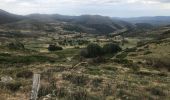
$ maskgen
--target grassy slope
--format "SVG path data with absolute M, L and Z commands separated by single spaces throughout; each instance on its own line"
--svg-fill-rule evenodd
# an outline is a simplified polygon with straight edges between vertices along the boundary
M 104 63 L 90 64 L 83 64 L 74 68 L 71 67 L 79 63 L 79 57 L 75 57 L 79 54 L 79 49 L 66 49 L 62 51 L 52 52 L 50 53 L 46 52 L 42 53 L 35 51 L 29 51 L 11 50 L 1 47 L 0 56 L 1 60 L 0 67 L 1 67 L 0 76 L 11 76 L 13 79 L 14 86 L 21 82 L 21 87 L 14 92 L 9 88 L 0 83 L 0 95 L 1 99 L 12 98 L 16 100 L 20 97 L 24 99 L 28 99 L 30 94 L 32 82 L 31 78 L 27 78 L 17 77 L 18 73 L 28 70 L 36 73 L 41 73 L 41 88 L 39 93 L 40 99 L 49 94 L 53 94 L 52 98 L 68 99 L 77 100 L 78 98 L 94 100 L 94 99 L 98 100 L 109 99 L 107 100 L 118 99 L 128 99 L 132 100 L 141 99 L 152 99 L 150 100 L 161 99 L 168 100 L 170 88 L 170 83 L 169 79 L 170 75 L 168 71 L 155 69 L 154 67 L 151 67 L 140 64 L 138 65 L 141 67 L 139 72 L 133 72 L 131 66 L 126 66 L 120 63 L 119 64 L 111 60 Z M 137 48 L 138 50 L 133 52 L 129 52 L 127 58 L 133 60 L 135 62 L 143 61 L 147 56 L 147 58 L 151 57 L 165 57 L 163 56 L 169 57 L 169 41 L 167 45 L 167 43 L 164 42 L 160 44 L 151 43 L 146 50 L 146 45 Z M 136 46 L 131 42 L 124 45 Z M 135 43 L 135 38 L 131 40 Z M 148 49 L 151 53 L 147 54 Z M 11 95 L 14 93 L 16 95 Z M 41 49 L 45 49 L 44 47 Z

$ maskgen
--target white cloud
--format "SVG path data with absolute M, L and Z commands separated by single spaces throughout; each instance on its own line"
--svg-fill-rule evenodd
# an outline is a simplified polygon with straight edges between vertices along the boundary
M 138 16 L 157 15 L 165 15 L 170 14 L 167 12 L 170 12 L 170 0 L 1 0 L 0 7 L 0 9 L 3 9 L 14 13 L 21 14 L 40 13 L 57 13 L 73 15 L 86 14 L 100 14 L 112 16 L 126 16 L 124 17 L 131 16 Z

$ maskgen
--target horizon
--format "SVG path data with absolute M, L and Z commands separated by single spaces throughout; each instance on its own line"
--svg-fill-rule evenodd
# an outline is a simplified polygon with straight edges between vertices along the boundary
M 140 17 L 146 17 L 165 16 L 170 16 L 169 11 L 170 13 L 170 1 L 166 0 L 141 0 L 143 1 L 137 0 L 104 0 L 100 1 L 94 0 L 81 1 L 77 0 L 51 0 L 45 0 L 47 1 L 41 0 L 3 0 L 5 1 L 1 1 L 0 8 L 6 11 L 14 14 L 23 15 L 36 14 L 34 13 L 41 14 L 53 14 L 68 15 L 72 16 L 87 15 L 99 15 L 113 17 L 123 18 Z
M 146 17 L 147 18 L 152 17 L 150 18 L 155 17 L 170 17 L 170 15 L 166 15 L 162 16 L 163 15 L 149 16 L 141 16 L 127 17 L 120 17 L 110 16 L 98 14 L 87 14 L 73 15 L 64 14 L 56 13 L 50 13 L 52 14 L 44 13 L 37 13 L 23 14 L 17 14 L 13 12 L 8 11 L 1 9 L 0 10 L 7 12 L 8 13 L 9 13 L 22 16 L 25 16 L 37 14 L 44 15 L 54 15 L 58 14 L 56 15 L 70 16 L 82 16 L 86 15 L 93 16 L 101 16 L 113 18 L 126 18 L 124 19 L 129 18 L 145 18 Z

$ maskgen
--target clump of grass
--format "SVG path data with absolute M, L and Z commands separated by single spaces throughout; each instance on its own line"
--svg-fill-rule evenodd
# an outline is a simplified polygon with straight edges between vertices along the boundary
M 115 93 L 114 92 L 112 88 L 112 85 L 110 84 L 106 84 L 106 85 L 103 89 L 103 95 L 106 96 L 111 96 Z
M 128 63 L 124 65 L 127 67 L 132 69 L 131 70 L 134 72 L 136 72 L 140 71 L 140 66 L 139 68 L 138 64 L 131 62 Z
M 153 53 L 151 51 L 148 51 L 144 52 L 144 55 L 147 55 Z
M 161 87 L 155 86 L 157 87 L 154 87 L 146 89 L 148 91 L 152 94 L 158 96 L 165 96 L 166 95 L 163 90 L 164 89 L 159 88 Z
M 103 81 L 103 79 L 101 78 L 97 78 L 99 77 L 92 79 L 92 84 L 94 87 L 98 87 Z
M 71 100 L 89 100 L 88 92 L 83 88 L 78 88 L 76 91 L 75 89 L 73 93 L 72 91 L 69 95 L 68 99 Z
M 128 64 L 134 61 L 126 59 L 120 59 L 116 58 L 115 60 L 114 58 L 114 62 L 121 64 Z
M 8 53 L 0 53 L 0 56 L 9 57 L 12 55 Z
M 86 85 L 89 79 L 88 76 L 80 74 L 63 74 L 62 76 L 64 80 L 70 81 L 70 82 L 79 86 Z
M 168 57 L 163 57 L 159 58 L 146 58 L 146 62 L 147 60 L 146 64 L 153 67 L 160 68 L 168 68 L 166 69 L 170 70 L 170 60 L 169 62 L 170 58 Z
M 112 66 L 105 66 L 101 68 L 103 68 L 103 69 L 111 71 L 117 71 L 117 68 Z
M 88 74 L 95 75 L 102 75 L 102 73 L 100 69 L 96 66 L 90 66 L 92 67 L 87 67 L 86 73 Z
M 131 48 L 128 48 L 123 51 L 127 52 L 136 52 L 137 48 L 135 47 Z
M 57 81 L 53 78 L 50 78 L 48 82 L 50 83 L 43 85 L 41 85 L 39 92 L 39 97 L 41 97 L 45 96 L 49 94 L 53 96 L 54 97 L 62 98 L 66 96 L 68 94 L 68 90 L 67 92 L 66 88 L 62 87 L 57 87 L 56 82 Z
M 19 50 L 24 50 L 25 49 L 24 44 L 18 41 L 10 43 L 6 46 L 10 49 Z
M 14 92 L 18 91 L 22 85 L 20 82 L 11 82 L 9 83 L 1 84 L 1 89 L 3 86 L 3 89 L 6 89 L 11 91 Z
M 116 56 L 116 58 L 123 59 L 126 57 L 127 57 L 128 52 L 127 54 L 127 52 L 122 52 L 122 53 Z

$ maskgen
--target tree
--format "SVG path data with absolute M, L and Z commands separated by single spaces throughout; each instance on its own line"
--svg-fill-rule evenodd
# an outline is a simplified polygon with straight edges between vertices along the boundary
M 103 55 L 102 54 L 102 48 L 97 44 L 89 44 L 87 47 L 88 57 L 93 57 L 91 58 L 95 57 Z
M 109 44 L 105 44 L 103 47 L 103 50 L 104 54 L 113 54 L 117 53 L 122 50 L 120 46 L 116 44 L 110 43 Z
M 53 51 L 62 50 L 64 49 L 62 47 L 51 44 L 50 44 L 48 48 L 49 51 Z
M 102 54 L 102 48 L 97 44 L 91 43 L 93 44 L 89 44 L 85 50 L 84 48 L 81 52 L 81 56 L 89 58 L 93 58 L 99 56 L 103 55 Z

